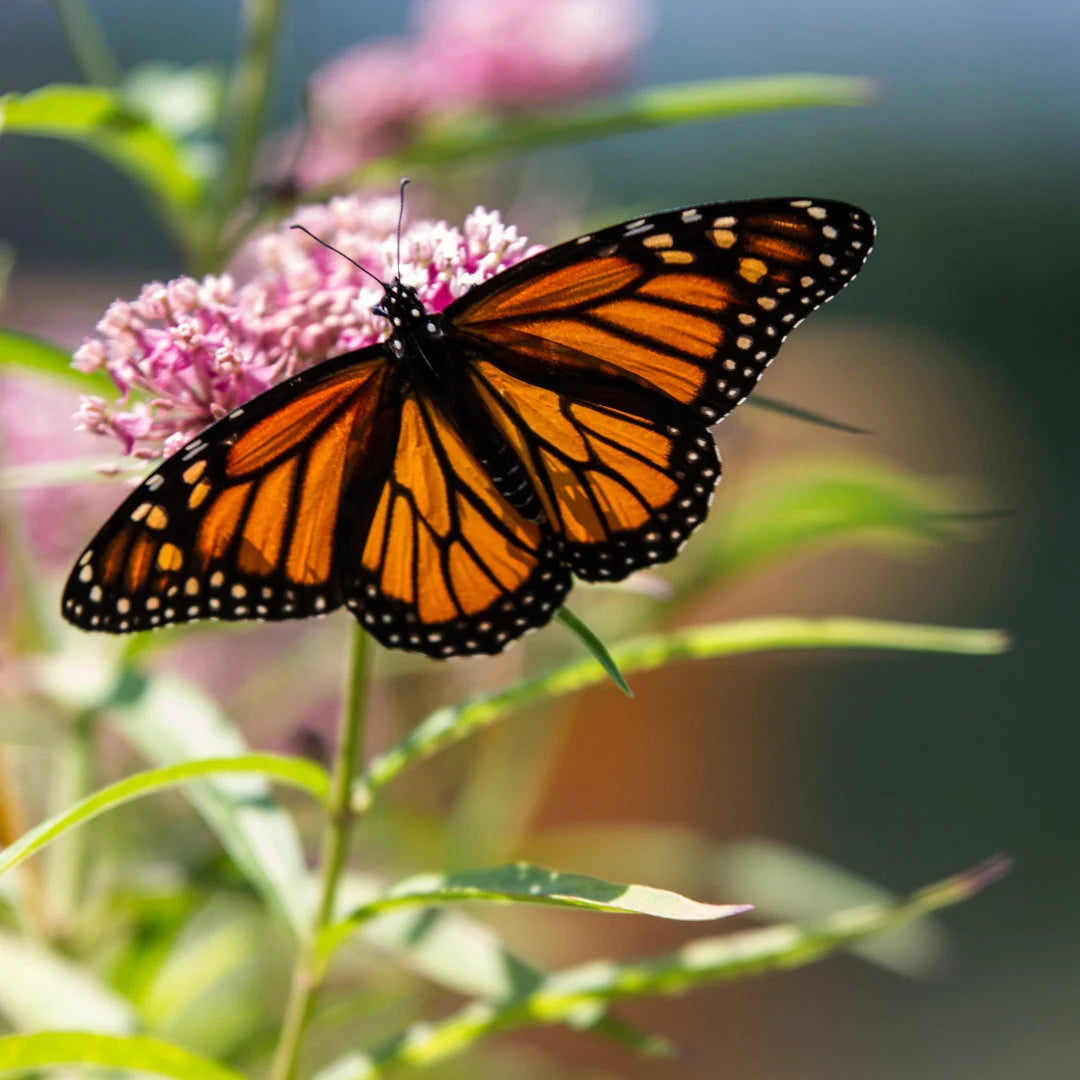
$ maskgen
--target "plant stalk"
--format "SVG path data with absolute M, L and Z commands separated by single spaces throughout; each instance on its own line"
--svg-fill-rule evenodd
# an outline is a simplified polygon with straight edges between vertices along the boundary
M 119 66 L 100 24 L 86 0 L 52 0 L 55 12 L 76 62 L 87 82 L 93 85 L 113 87 L 119 85 L 120 77 Z
M 347 859 L 352 827 L 360 812 L 350 794 L 363 757 L 370 691 L 370 639 L 359 624 L 355 624 L 350 645 L 343 705 L 339 726 L 339 738 L 324 831 L 317 904 L 309 935 L 301 944 L 292 980 L 281 1031 L 270 1074 L 270 1080 L 294 1080 L 305 1029 L 326 973 L 318 955 L 317 944 L 321 931 L 333 921 L 338 890 Z
M 274 70 L 274 63 L 285 5 L 283 0 L 243 0 L 243 45 L 229 88 L 223 131 L 226 157 L 217 205 L 214 209 L 210 241 L 219 252 L 226 223 L 248 193 L 259 143 L 264 128 Z

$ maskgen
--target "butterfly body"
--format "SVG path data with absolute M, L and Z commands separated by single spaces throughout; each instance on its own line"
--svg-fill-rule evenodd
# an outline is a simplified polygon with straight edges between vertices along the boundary
M 320 614 L 344 604 L 382 643 L 439 657 L 493 652 L 552 618 L 576 577 L 609 582 L 673 557 L 707 515 L 721 468 L 710 427 L 749 393 L 794 326 L 855 276 L 873 241 L 873 221 L 859 209 L 829 200 L 769 199 L 665 211 L 554 247 L 474 287 L 440 313 L 427 312 L 415 291 L 395 279 L 376 310 L 391 325 L 388 340 L 319 364 L 235 410 L 171 457 L 125 501 L 81 556 L 66 587 L 61 609 L 68 620 L 88 629 L 125 632 L 196 618 L 281 619 Z

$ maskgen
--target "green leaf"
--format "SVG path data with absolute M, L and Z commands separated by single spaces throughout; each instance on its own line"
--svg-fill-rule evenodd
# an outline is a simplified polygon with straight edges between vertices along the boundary
M 7 329 L 0 329 L 0 373 L 6 369 L 27 371 L 63 381 L 87 393 L 108 392 L 113 384 L 104 373 L 87 374 L 71 367 L 72 357 L 69 351 L 37 337 Z
M 104 1067 L 146 1073 L 183 1080 L 244 1080 L 241 1074 L 169 1043 L 145 1036 L 117 1036 L 76 1032 L 48 1032 L 30 1035 L 0 1036 L 0 1073 L 23 1073 L 32 1070 L 64 1066 Z
M 805 966 L 864 939 L 970 898 L 1009 871 L 1008 860 L 998 858 L 922 890 L 901 903 L 865 906 L 840 911 L 820 923 L 808 926 L 784 925 L 697 940 L 668 955 L 620 964 L 608 960 L 589 963 L 551 975 L 542 986 L 508 1002 L 474 1002 L 439 1023 L 416 1025 L 372 1055 L 350 1054 L 348 1070 L 337 1066 L 336 1080 L 371 1080 L 398 1066 L 426 1066 L 464 1051 L 489 1034 L 528 1025 L 586 1022 L 596 1011 L 622 999 L 661 994 L 679 994 L 696 987 Z
M 162 210 L 178 237 L 182 237 L 202 196 L 202 183 L 191 169 L 181 146 L 169 135 L 152 124 L 130 106 L 118 92 L 99 87 L 53 84 L 25 94 L 11 93 L 0 96 L 0 133 L 50 137 L 76 143 L 110 162 L 146 189 Z
M 576 616 L 563 606 L 558 613 L 558 619 L 579 638 L 596 660 L 624 694 L 633 698 L 632 692 L 603 642 Z
M 886 889 L 846 869 L 790 846 L 763 839 L 750 839 L 717 845 L 707 863 L 711 865 L 710 879 L 716 889 L 731 890 L 754 897 L 757 918 L 805 923 L 819 920 L 838 908 L 895 903 L 897 898 Z M 867 961 L 907 977 L 927 977 L 939 972 L 946 945 L 943 928 L 928 917 L 857 943 L 850 950 Z
M 325 929 L 320 945 L 323 954 L 329 954 L 360 925 L 387 911 L 408 906 L 429 906 L 461 901 L 495 901 L 543 904 L 564 907 L 578 907 L 614 913 L 631 913 L 676 920 L 692 921 L 724 918 L 750 910 L 748 905 L 701 903 L 667 890 L 637 885 L 618 884 L 583 875 L 562 873 L 523 863 L 513 865 L 447 874 L 424 874 L 411 877 L 396 884 L 371 901 L 353 910 L 346 919 Z
M 730 505 L 712 544 L 704 549 L 705 561 L 693 562 L 692 589 L 703 574 L 711 579 L 744 574 L 768 564 L 839 541 L 880 546 L 944 541 L 957 535 L 966 516 L 955 510 L 957 495 L 940 482 L 930 481 L 887 465 L 859 465 L 827 459 L 782 468 Z
M 70 829 L 89 821 L 108 810 L 141 797 L 170 789 L 194 779 L 223 774 L 254 774 L 305 790 L 319 801 L 325 802 L 329 792 L 329 776 L 322 767 L 305 759 L 266 754 L 248 754 L 234 757 L 194 760 L 143 772 L 123 779 L 91 794 L 67 810 L 39 824 L 6 848 L 0 855 L 0 875 L 13 867 Z
M 424 978 L 466 996 L 494 1001 L 516 997 L 543 984 L 546 974 L 507 948 L 491 928 L 454 909 L 411 910 L 403 908 L 388 911 L 376 920 L 359 925 L 358 934 L 364 943 L 388 954 Z M 658 1036 L 634 1028 L 606 1013 L 596 1017 L 589 1030 L 651 1057 L 668 1056 L 674 1051 L 670 1043 Z M 346 879 L 346 905 L 371 902 L 380 892 L 381 883 L 353 874 Z
M 183 66 L 161 61 L 151 61 L 139 65 L 127 74 L 122 85 L 124 98 L 159 128 L 182 139 L 210 133 L 217 125 L 225 87 L 224 73 L 216 65 Z
M 786 109 L 867 104 L 874 99 L 875 85 L 866 78 L 809 74 L 784 75 L 710 80 L 643 89 L 624 95 L 562 109 L 521 113 L 472 113 L 443 120 L 424 130 L 411 145 L 396 154 L 372 162 L 351 174 L 348 184 L 398 178 L 410 169 L 492 156 L 504 156 L 547 145 L 560 144 L 662 126 L 669 126 Z M 325 190 L 340 189 L 340 181 Z
M 1009 637 L 1000 630 L 966 629 L 852 618 L 807 618 L 778 616 L 718 623 L 664 634 L 645 634 L 612 647 L 612 658 L 624 672 L 647 671 L 676 661 L 792 649 L 885 649 L 977 655 L 999 654 L 1009 647 Z M 573 692 L 601 682 L 607 675 L 599 664 L 589 659 L 570 662 L 500 691 L 436 710 L 390 749 L 372 759 L 363 780 L 358 784 L 356 798 L 360 803 L 406 768 L 526 704 Z
M 0 978 L 0 1012 L 16 1030 L 74 1029 L 111 1034 L 127 1034 L 135 1031 L 139 1025 L 130 1003 L 95 977 L 89 970 L 54 952 L 44 945 L 0 931 L 0 971 L 18 976 Z
M 241 872 L 296 933 L 303 933 L 311 916 L 311 894 L 309 874 L 293 816 L 275 801 L 266 780 L 256 775 L 212 779 L 185 789 L 185 794 L 225 847 Z M 172 676 L 149 676 L 130 669 L 114 695 L 110 711 L 114 723 L 145 759 L 161 767 L 213 757 L 236 758 L 251 753 L 242 735 L 215 702 L 194 686 Z

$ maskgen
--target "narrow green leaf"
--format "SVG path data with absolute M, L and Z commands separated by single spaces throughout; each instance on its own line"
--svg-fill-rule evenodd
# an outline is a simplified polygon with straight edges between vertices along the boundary
M 119 92 L 100 87 L 54 84 L 24 94 L 12 93 L 0 96 L 0 135 L 7 133 L 57 138 L 78 144 L 110 162 L 131 177 L 150 193 L 179 237 L 183 236 L 191 215 L 199 206 L 203 184 L 190 168 L 182 148 L 171 136 L 154 126 L 127 104 Z
M 608 650 L 601 640 L 576 616 L 563 606 L 558 613 L 558 619 L 579 638 L 596 660 L 624 694 L 633 698 L 633 694 Z
M 308 869 L 294 819 L 274 798 L 268 783 L 256 774 L 216 778 L 185 788 L 185 795 L 217 836 L 240 870 L 295 933 L 302 933 L 310 918 L 311 889 Z M 114 696 L 109 715 L 115 725 L 146 760 L 161 767 L 213 757 L 236 758 L 251 753 L 242 734 L 213 700 L 195 686 L 168 675 L 147 676 L 130 668 Z
M 612 647 L 611 656 L 623 672 L 646 671 L 680 660 L 701 659 L 765 651 L 800 649 L 883 649 L 993 656 L 1009 647 L 1009 637 L 1000 630 L 966 629 L 852 618 L 808 618 L 779 616 L 718 623 L 669 633 L 641 635 Z M 410 765 L 433 754 L 528 703 L 566 694 L 600 682 L 607 676 L 599 664 L 589 659 L 570 662 L 500 691 L 436 710 L 391 748 L 373 759 L 357 790 L 357 799 L 362 801 Z
M 921 890 L 899 904 L 862 906 L 841 911 L 814 926 L 784 925 L 697 940 L 666 956 L 620 964 L 610 961 L 592 962 L 554 974 L 540 987 L 510 1002 L 474 1002 L 437 1024 L 416 1025 L 372 1055 L 349 1055 L 350 1069 L 337 1068 L 335 1080 L 372 1080 L 399 1066 L 425 1066 L 463 1052 L 489 1034 L 523 1026 L 584 1021 L 596 1011 L 622 999 L 661 994 L 679 994 L 696 987 L 805 966 L 878 933 L 895 928 L 928 913 L 967 900 L 1009 871 L 1008 860 L 999 858 Z
M 360 925 L 389 910 L 411 906 L 427 907 L 461 901 L 495 901 L 543 904 L 564 907 L 578 907 L 614 913 L 631 913 L 676 920 L 695 921 L 723 918 L 748 911 L 750 905 L 701 903 L 664 889 L 614 883 L 583 875 L 562 873 L 523 863 L 513 865 L 447 874 L 422 874 L 405 879 L 351 912 L 346 919 L 327 928 L 320 943 L 321 952 L 328 955 Z
M 151 1074 L 183 1080 L 245 1080 L 241 1074 L 175 1045 L 145 1036 L 118 1036 L 78 1032 L 46 1032 L 37 1034 L 0 1036 L 0 1074 L 22 1073 L 38 1069 L 67 1066 L 103 1067 Z
M 692 123 L 754 113 L 822 106 L 847 106 L 867 104 L 875 98 L 875 84 L 866 78 L 809 74 L 784 75 L 710 80 L 643 89 L 620 96 L 573 107 L 513 115 L 471 113 L 433 124 L 403 151 L 372 162 L 350 175 L 347 185 L 395 178 L 415 168 L 520 152 L 546 145 L 561 144 L 656 127 Z M 326 187 L 328 191 L 342 187 L 340 182 Z
M 687 586 L 695 590 L 703 576 L 713 579 L 743 574 L 797 554 L 841 541 L 875 546 L 938 542 L 957 536 L 965 517 L 956 510 L 957 494 L 944 485 L 883 464 L 858 465 L 826 459 L 785 467 L 764 479 L 730 507 L 713 543 L 692 558 Z
M 872 434 L 868 430 L 828 417 L 823 414 L 758 393 L 747 399 L 748 405 L 795 419 L 850 434 L 865 435 Z
M 16 1030 L 73 1029 L 112 1034 L 133 1033 L 140 1025 L 131 1004 L 99 980 L 91 971 L 56 953 L 43 944 L 0 931 L 0 972 L 18 973 L 17 977 L 0 977 L 0 1012 Z
M 358 927 L 358 936 L 367 944 L 385 953 L 429 981 L 465 996 L 493 1001 L 517 997 L 543 984 L 546 974 L 507 948 L 491 928 L 451 908 L 415 910 L 400 907 Z M 649 1056 L 671 1056 L 672 1045 L 657 1035 L 634 1028 L 606 1012 L 596 1017 L 589 1031 Z M 381 892 L 381 883 L 352 873 L 346 881 L 345 909 L 369 902 Z
M 7 370 L 16 371 L 23 370 L 61 380 L 86 392 L 108 392 L 113 383 L 102 373 L 89 374 L 79 371 L 71 366 L 72 357 L 70 352 L 43 339 L 9 329 L 0 329 L 0 372 Z
M 192 760 L 135 774 L 92 793 L 67 810 L 37 825 L 0 853 L 0 875 L 27 858 L 70 829 L 87 822 L 105 812 L 138 798 L 173 788 L 192 780 L 223 774 L 252 774 L 307 791 L 317 800 L 324 802 L 329 794 L 329 776 L 322 767 L 305 759 L 266 754 L 248 754 L 231 757 Z

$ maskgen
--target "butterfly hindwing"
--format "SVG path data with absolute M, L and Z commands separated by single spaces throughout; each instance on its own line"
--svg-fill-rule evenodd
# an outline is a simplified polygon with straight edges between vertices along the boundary
M 570 587 L 570 573 L 558 560 L 557 545 L 549 531 L 517 510 L 502 494 L 452 421 L 427 394 L 411 390 L 404 395 L 392 468 L 363 536 L 342 544 L 353 553 L 344 568 L 345 600 L 362 624 L 385 645 L 440 657 L 500 652 L 511 640 L 551 619 Z
M 799 198 L 720 203 L 660 213 L 561 244 L 477 286 L 446 310 L 452 326 L 476 348 L 511 349 L 522 361 L 558 374 L 569 384 L 578 379 L 636 385 L 691 411 L 703 422 L 713 424 L 747 396 L 794 327 L 847 284 L 861 268 L 874 239 L 874 220 L 858 208 L 832 200 Z
M 706 516 L 720 472 L 719 456 L 709 430 L 691 416 L 681 418 L 678 426 L 611 406 L 605 396 L 593 395 L 581 387 L 561 392 L 529 381 L 486 360 L 477 358 L 471 367 L 475 391 L 487 410 L 488 418 L 521 461 L 549 528 L 560 538 L 562 557 L 577 576 L 589 581 L 620 580 L 638 568 L 670 560 Z
M 86 629 L 125 632 L 201 618 L 240 619 L 293 619 L 330 610 L 342 603 L 336 534 L 345 504 L 352 515 L 363 502 L 361 463 L 369 476 L 378 472 L 382 435 L 393 416 L 393 372 L 378 346 L 319 365 L 266 392 L 210 427 L 168 459 L 126 499 L 81 555 L 67 583 L 61 606 L 66 619 Z

